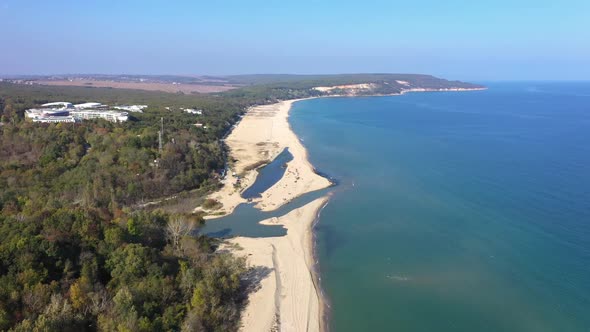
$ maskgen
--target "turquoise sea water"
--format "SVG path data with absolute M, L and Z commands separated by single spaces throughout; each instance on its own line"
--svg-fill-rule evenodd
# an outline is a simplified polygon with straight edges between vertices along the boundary
M 393 97 L 331 98 L 303 101 L 295 104 L 290 117 L 291 125 L 307 147 L 311 161 L 319 170 L 337 178 L 341 184 L 322 214 L 316 233 L 322 286 L 330 303 L 330 328 L 336 331 L 590 331 L 590 83 L 492 83 L 487 91 L 468 92 L 416 93 Z

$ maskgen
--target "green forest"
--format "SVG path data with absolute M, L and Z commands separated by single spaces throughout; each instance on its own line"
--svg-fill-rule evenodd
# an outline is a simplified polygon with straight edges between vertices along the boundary
M 232 99 L 207 96 L 189 96 L 107 89 L 36 87 L 2 84 L 0 88 L 0 258 L 0 330 L 31 331 L 228 331 L 236 330 L 243 297 L 243 277 L 247 270 L 245 262 L 228 254 L 214 254 L 216 242 L 190 233 L 203 221 L 199 215 L 171 214 L 153 209 L 149 211 L 135 208 L 139 203 L 198 188 L 216 188 L 216 173 L 224 167 L 224 148 L 220 140 L 246 106 Z M 37 124 L 23 119 L 24 109 L 59 99 L 76 102 L 93 101 L 112 104 L 143 103 L 150 105 L 146 113 L 136 113 L 130 122 L 115 124 L 102 120 L 88 121 L 72 124 Z M 180 106 L 204 109 L 204 115 L 197 117 L 180 111 Z M 157 140 L 162 118 L 164 126 L 163 145 L 161 152 Z M 207 124 L 207 130 L 192 125 L 197 121 Z
M 278 75 L 233 77 L 226 78 L 245 87 L 218 94 L 175 94 L 122 89 L 25 85 L 0 82 L 0 331 L 232 331 L 238 328 L 240 309 L 244 305 L 245 280 L 249 270 L 244 260 L 215 250 L 219 241 L 195 234 L 203 221 L 201 216 L 185 211 L 176 214 L 157 207 L 144 209 L 145 203 L 176 195 L 192 195 L 197 189 L 201 196 L 217 188 L 219 175 L 226 163 L 226 149 L 222 139 L 248 107 L 286 99 L 321 96 L 312 86 L 372 81 L 380 83 L 382 93 L 398 93 L 400 88 L 391 81 L 402 78 L 427 87 L 469 86 L 425 76 L 377 76 L 295 77 Z M 24 110 L 46 103 L 55 101 L 98 102 L 109 105 L 148 104 L 144 113 L 131 113 L 130 122 L 111 123 L 104 120 L 51 124 L 34 123 L 24 118 Z M 181 108 L 203 109 L 203 115 L 197 116 L 183 112 Z M 163 124 L 162 149 L 159 149 L 158 134 Z M 194 126 L 198 121 L 207 127 Z

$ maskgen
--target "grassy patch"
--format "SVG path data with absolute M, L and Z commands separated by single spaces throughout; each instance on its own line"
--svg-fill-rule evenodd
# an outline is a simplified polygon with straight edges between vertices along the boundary
M 204 201 L 202 205 L 203 209 L 210 210 L 216 210 L 221 208 L 222 206 L 222 204 L 216 200 L 214 199 L 209 198 Z
M 270 160 L 262 160 L 257 162 L 256 162 L 247 166 L 244 168 L 244 172 L 247 172 L 261 167 L 266 165 L 266 164 L 270 163 Z

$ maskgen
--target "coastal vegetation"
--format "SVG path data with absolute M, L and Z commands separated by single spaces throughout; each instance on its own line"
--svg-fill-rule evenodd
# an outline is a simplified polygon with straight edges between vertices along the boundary
M 177 94 L 105 88 L 46 86 L 0 83 L 0 330 L 25 331 L 231 331 L 237 328 L 247 269 L 244 260 L 215 252 L 216 241 L 203 236 L 191 236 L 202 222 L 202 217 L 186 209 L 172 213 L 156 203 L 162 201 L 178 202 L 198 193 L 202 196 L 217 187 L 226 162 L 226 149 L 223 138 L 248 107 L 288 99 L 326 95 L 313 87 L 372 83 L 372 90 L 360 93 L 381 94 L 399 93 L 406 82 L 412 86 L 430 89 L 478 87 L 421 75 L 343 75 L 302 77 L 280 76 L 250 76 L 225 78 L 243 88 L 216 94 Z M 131 113 L 132 120 L 120 124 L 97 120 L 78 123 L 38 124 L 25 120 L 23 110 L 56 100 L 77 103 L 93 101 L 111 105 L 145 104 L 149 107 L 142 113 Z M 182 108 L 203 109 L 203 115 L 186 114 Z M 203 207 L 218 208 L 218 202 L 202 200 Z M 161 150 L 159 139 L 162 123 L 163 127 Z
M 224 165 L 223 146 L 219 140 L 242 108 L 222 98 L 217 104 L 208 96 L 169 96 L 165 94 L 103 89 L 3 86 L 1 90 L 0 169 L 0 330 L 29 331 L 157 331 L 180 330 L 230 331 L 236 328 L 242 298 L 242 276 L 247 270 L 244 261 L 228 255 L 214 254 L 215 242 L 205 237 L 191 237 L 190 232 L 203 221 L 197 214 L 172 215 L 159 211 L 139 210 L 142 203 L 193 190 L 215 188 L 215 175 Z M 117 125 L 101 120 L 70 124 L 34 124 L 23 119 L 23 110 L 42 103 L 59 100 L 95 100 L 112 103 L 147 102 L 151 108 L 144 113 L 135 113 L 133 121 Z M 207 123 L 208 129 L 194 128 L 195 117 L 180 111 L 179 107 L 197 107 L 207 110 L 197 121 Z M 160 118 L 164 118 L 164 145 L 159 152 L 158 133 Z
M 99 209 L 77 207 L 48 209 L 27 215 L 0 216 L 0 329 L 19 331 L 155 331 L 184 330 L 228 331 L 235 328 L 242 299 L 240 277 L 246 270 L 244 261 L 225 254 L 212 255 L 214 247 L 209 239 L 202 237 L 187 237 L 181 228 L 177 233 L 171 225 L 177 217 L 155 212 L 124 214 L 114 217 Z
M 217 200 L 209 198 L 210 199 L 206 199 L 202 205 L 203 208 L 207 210 L 213 210 L 221 208 L 221 204 Z
M 247 172 L 252 170 L 257 169 L 261 167 L 270 163 L 271 161 L 267 159 L 265 159 L 251 164 L 244 167 L 244 172 Z

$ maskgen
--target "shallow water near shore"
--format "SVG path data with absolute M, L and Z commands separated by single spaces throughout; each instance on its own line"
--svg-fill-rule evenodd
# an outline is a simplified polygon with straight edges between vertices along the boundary
M 294 105 L 289 119 L 294 131 L 305 142 L 312 165 L 350 185 L 335 193 L 323 211 L 316 229 L 321 282 L 330 303 L 330 326 L 332 331 L 588 331 L 590 327 L 590 127 L 590 83 L 522 83 L 489 83 L 490 90 L 470 92 L 416 93 L 390 97 L 330 98 L 301 101 Z
M 307 204 L 319 198 L 329 194 L 335 189 L 332 187 L 327 188 L 308 193 L 301 196 L 273 211 L 263 211 L 255 207 L 255 203 L 245 203 L 238 205 L 232 214 L 222 217 L 208 220 L 204 226 L 198 232 L 211 237 L 219 237 L 224 238 L 236 236 L 255 237 L 267 237 L 284 236 L 287 230 L 281 225 L 263 225 L 258 222 L 271 218 L 284 216 L 291 211 Z
M 258 170 L 258 174 L 253 184 L 242 192 L 241 196 L 247 199 L 259 197 L 265 191 L 278 182 L 283 176 L 286 170 L 285 164 L 294 159 L 292 155 L 286 147 L 277 157 L 268 164 Z
M 271 218 L 284 216 L 291 211 L 307 204 L 334 191 L 337 181 L 322 173 L 321 175 L 331 180 L 333 185 L 327 188 L 307 193 L 295 198 L 290 202 L 273 211 L 263 211 L 255 207 L 256 202 L 245 203 L 239 204 L 231 214 L 219 218 L 209 219 L 207 222 L 198 232 L 207 236 L 224 238 L 236 236 L 254 237 L 267 237 L 284 236 L 287 230 L 281 225 L 262 225 L 258 222 Z M 281 179 L 285 172 L 285 164 L 293 159 L 292 155 L 286 147 L 280 154 L 268 164 L 261 168 L 253 184 L 242 192 L 242 197 L 247 198 L 255 198 L 275 184 Z

